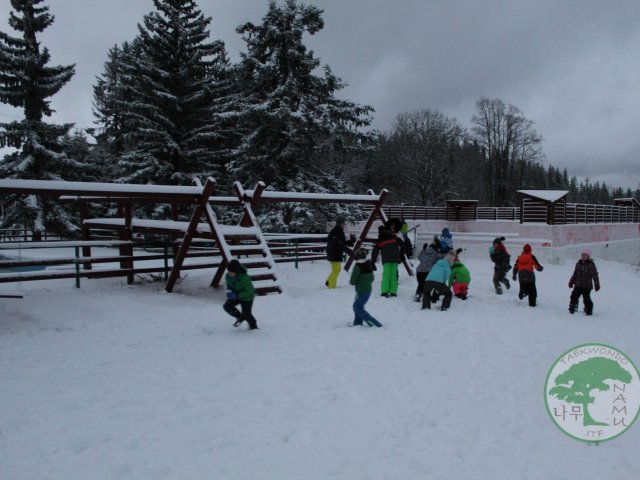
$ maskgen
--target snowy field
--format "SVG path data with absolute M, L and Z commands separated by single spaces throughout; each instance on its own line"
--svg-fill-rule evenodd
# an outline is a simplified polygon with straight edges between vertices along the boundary
M 24 283 L 25 299 L 0 299 L 0 480 L 229 479 L 237 480 L 337 479 L 535 479 L 602 478 L 630 480 L 640 479 L 640 421 L 618 438 L 598 446 L 581 443 L 563 434 L 549 419 L 543 399 L 545 377 L 556 358 L 572 346 L 593 341 L 614 345 L 640 364 L 640 274 L 625 264 L 597 260 L 603 290 L 594 294 L 595 316 L 568 315 L 569 280 L 575 261 L 549 265 L 538 275 L 539 305 L 535 309 L 518 300 L 516 287 L 497 297 L 491 286 L 492 263 L 488 260 L 471 259 L 466 262 L 473 275 L 468 301 L 454 299 L 450 311 L 422 311 L 412 299 L 416 281 L 402 273 L 398 299 L 380 298 L 377 287 L 367 309 L 383 323 L 385 328 L 350 327 L 353 292 L 343 271 L 337 290 L 323 288 L 328 269 L 326 263 L 278 266 L 288 292 L 256 299 L 254 311 L 261 329 L 253 332 L 234 327 L 222 308 L 225 292 L 208 289 L 211 272 L 190 272 L 172 295 L 163 292 L 161 283 L 142 283 L 127 287 L 123 279 L 83 280 L 82 289 L 73 289 L 73 280 Z

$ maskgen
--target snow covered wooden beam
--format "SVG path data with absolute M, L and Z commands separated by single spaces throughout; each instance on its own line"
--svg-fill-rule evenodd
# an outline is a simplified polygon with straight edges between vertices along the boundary
M 317 203 L 355 203 L 377 205 L 380 199 L 380 195 L 363 195 L 341 194 L 308 193 L 300 192 L 291 192 L 271 191 L 265 190 L 261 195 L 260 202 L 294 202 Z M 246 193 L 248 197 L 252 198 L 254 194 L 254 190 L 247 190 Z
M 137 197 L 144 198 L 165 197 L 171 199 L 196 199 L 202 196 L 202 187 L 191 186 L 150 185 L 80 182 L 2 179 L 0 183 L 0 193 L 11 194 L 29 194 L 58 196 L 65 195 L 101 197 Z

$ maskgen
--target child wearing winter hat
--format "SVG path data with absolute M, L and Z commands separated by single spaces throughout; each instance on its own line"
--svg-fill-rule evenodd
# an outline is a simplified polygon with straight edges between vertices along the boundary
M 234 259 L 229 262 L 227 269 L 227 273 L 225 278 L 227 291 L 227 300 L 223 306 L 224 310 L 236 319 L 234 326 L 239 327 L 243 321 L 247 321 L 250 330 L 258 329 L 257 322 L 252 313 L 252 306 L 255 295 L 254 287 L 245 267 L 242 266 L 238 260 Z M 242 312 L 235 307 L 240 303 Z
M 398 289 L 398 265 L 405 261 L 404 245 L 401 239 L 399 239 L 395 233 L 385 228 L 380 231 L 379 236 L 374 245 L 371 258 L 371 262 L 374 270 L 376 269 L 375 264 L 378 255 L 380 253 L 383 267 L 383 272 L 381 286 L 381 295 L 384 297 L 396 297 Z
M 501 285 L 502 283 L 508 289 L 510 289 L 510 284 L 506 276 L 507 272 L 511 269 L 510 260 L 510 256 L 503 243 L 505 241 L 505 237 L 497 237 L 493 242 L 491 247 L 489 247 L 490 258 L 494 263 L 494 269 L 493 282 L 496 294 L 500 295 L 503 293 Z
M 518 276 L 520 289 L 518 296 L 521 300 L 526 296 L 528 299 L 530 307 L 535 307 L 537 298 L 536 279 L 534 270 L 542 271 L 543 269 L 537 259 L 532 253 L 532 249 L 529 244 L 525 244 L 522 252 L 517 259 L 513 271 L 512 279 L 516 281 L 516 275 Z
M 451 233 L 449 229 L 445 227 L 442 231 L 440 237 L 441 249 L 441 253 L 447 253 L 453 249 L 453 238 Z
M 584 311 L 586 315 L 592 315 L 593 311 L 593 302 L 590 296 L 592 288 L 595 288 L 596 293 L 600 289 L 600 285 L 598 273 L 595 263 L 591 258 L 591 250 L 586 248 L 581 251 L 581 257 L 576 264 L 573 274 L 570 279 L 568 284 L 569 288 L 573 288 L 570 298 L 569 312 L 572 314 L 577 310 L 579 304 L 579 300 L 582 295 L 584 306 Z
M 424 288 L 425 281 L 428 274 L 437 261 L 443 258 L 443 255 L 439 253 L 440 247 L 440 243 L 436 236 L 431 244 L 425 243 L 422 250 L 418 256 L 419 262 L 420 262 L 416 269 L 416 276 L 418 284 L 415 295 L 415 301 L 419 302 L 421 301 Z
M 343 254 L 351 255 L 352 251 L 349 247 L 351 242 L 347 241 L 344 229 L 346 222 L 345 217 L 337 217 L 335 226 L 329 233 L 327 238 L 326 255 L 331 267 L 331 271 L 325 282 L 326 286 L 331 289 L 336 288 L 338 277 L 342 267 Z
M 374 275 L 371 261 L 367 257 L 367 249 L 361 248 L 354 253 L 355 263 L 350 279 L 350 284 L 355 286 L 356 294 L 353 306 L 355 317 L 353 324 L 354 326 L 363 325 L 363 321 L 370 326 L 382 327 L 382 324 L 365 310 L 365 305 L 368 301 L 372 292 L 372 284 L 374 280 Z
M 463 300 L 467 300 L 468 290 L 468 286 L 471 280 L 470 273 L 467 267 L 461 262 L 456 255 L 451 266 L 451 273 L 449 277 L 448 286 L 453 288 L 453 295 Z

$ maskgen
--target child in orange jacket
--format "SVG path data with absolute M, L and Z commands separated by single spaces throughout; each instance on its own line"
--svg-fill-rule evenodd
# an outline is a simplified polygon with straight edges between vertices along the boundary
M 512 279 L 515 281 L 518 274 L 520 289 L 518 296 L 521 300 L 526 296 L 528 299 L 530 307 L 535 307 L 537 298 L 536 280 L 534 270 L 542 271 L 543 267 L 539 263 L 537 259 L 532 253 L 532 249 L 529 244 L 525 244 L 522 252 L 518 257 L 514 267 Z

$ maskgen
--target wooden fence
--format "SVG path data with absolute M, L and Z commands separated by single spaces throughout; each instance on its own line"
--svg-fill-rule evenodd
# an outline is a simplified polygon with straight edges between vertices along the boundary
M 113 240 L 86 241 L 81 240 L 59 241 L 48 241 L 8 242 L 0 243 L 0 251 L 9 254 L 9 258 L 0 257 L 0 284 L 39 280 L 74 279 L 76 287 L 80 287 L 81 278 L 103 278 L 145 274 L 157 274 L 166 280 L 175 259 L 172 242 L 138 242 Z M 295 263 L 297 268 L 299 262 L 326 260 L 326 235 L 311 235 L 304 237 L 299 235 L 294 238 L 276 238 L 268 239 L 268 244 L 276 263 Z M 217 268 L 221 261 L 221 251 L 211 242 L 195 242 L 186 256 L 191 262 L 182 266 L 180 270 L 207 269 Z M 35 249 L 62 249 L 72 249 L 75 253 L 71 256 L 61 256 L 52 255 L 47 258 L 13 258 L 18 251 L 21 257 L 28 257 L 24 250 Z M 113 249 L 125 246 L 131 247 L 131 255 L 116 254 L 104 256 L 84 256 L 82 252 L 86 246 Z M 252 267 L 251 262 L 244 262 L 245 266 Z
M 624 223 L 640 223 L 640 209 L 628 206 L 603 205 L 567 203 L 554 207 L 551 223 L 556 224 Z M 447 215 L 447 207 L 432 207 L 401 205 L 389 205 L 382 208 L 390 218 L 400 218 L 406 220 L 447 220 L 452 221 L 451 214 Z M 521 221 L 521 207 L 477 207 L 475 220 L 484 220 Z M 549 223 L 549 213 L 546 206 L 530 205 L 525 204 L 525 222 L 534 222 Z
M 565 223 L 569 224 L 590 223 L 640 223 L 640 211 L 636 208 L 628 206 L 595 205 L 593 204 L 573 204 L 569 203 L 566 207 L 565 218 Z
M 401 205 L 403 206 L 384 206 L 383 209 L 389 218 L 401 218 L 405 220 L 453 220 L 447 214 L 447 207 L 430 207 Z M 477 207 L 475 220 L 506 220 L 519 221 L 520 217 L 520 209 L 517 207 Z

